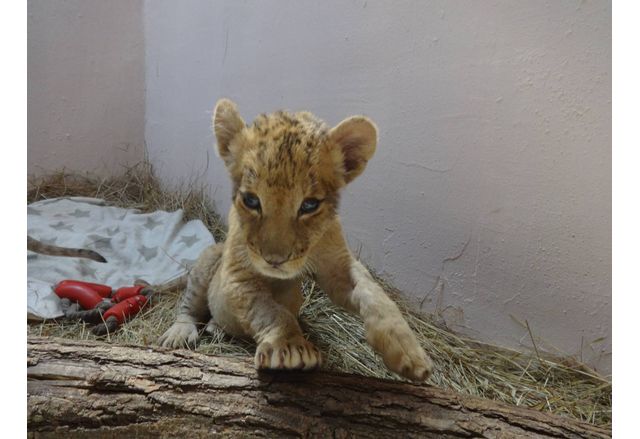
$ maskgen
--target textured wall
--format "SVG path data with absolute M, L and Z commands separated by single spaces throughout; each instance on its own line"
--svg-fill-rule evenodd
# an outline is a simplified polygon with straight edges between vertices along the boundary
M 64 168 L 75 171 L 91 171 L 102 174 L 121 173 L 124 165 L 142 161 L 144 148 L 144 42 L 142 12 L 143 0 L 28 0 L 28 172 L 33 175 Z
M 178 182 L 203 176 L 210 182 L 220 210 L 228 210 L 230 190 L 223 164 L 213 153 L 214 140 L 210 130 L 211 109 L 219 96 L 236 100 L 245 119 L 275 109 L 310 110 L 334 125 L 349 114 L 365 113 L 378 123 L 380 130 L 379 150 L 365 173 L 349 187 L 343 199 L 342 214 L 348 238 L 364 260 L 408 294 L 427 312 L 435 312 L 454 328 L 493 343 L 517 347 L 532 345 L 522 322 L 528 321 L 540 347 L 577 355 L 604 371 L 610 370 L 611 328 L 611 8 L 609 2 L 557 1 L 301 1 L 270 1 L 255 2 L 147 1 L 145 5 L 146 69 L 146 138 L 150 157 L 165 182 Z

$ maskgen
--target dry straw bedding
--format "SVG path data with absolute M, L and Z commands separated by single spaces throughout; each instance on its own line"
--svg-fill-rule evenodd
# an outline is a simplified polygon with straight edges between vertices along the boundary
M 389 293 L 398 301 L 405 316 L 437 366 L 428 383 L 464 393 L 502 401 L 579 419 L 603 427 L 611 427 L 611 382 L 574 360 L 541 357 L 539 353 L 522 353 L 473 341 L 458 335 L 425 315 L 415 312 L 401 300 L 396 291 L 385 284 Z M 147 163 L 141 163 L 129 169 L 121 177 L 104 179 L 61 172 L 29 182 L 28 202 L 63 196 L 86 196 L 102 198 L 114 205 L 147 211 L 184 209 L 186 220 L 201 219 L 218 241 L 224 240 L 224 226 L 206 196 L 207 189 L 196 182 L 188 182 L 182 187 L 164 191 Z M 401 379 L 387 370 L 379 357 L 375 355 L 366 343 L 361 319 L 334 306 L 309 279 L 304 285 L 305 301 L 300 318 L 304 331 L 323 352 L 326 368 L 382 378 Z M 151 345 L 171 325 L 180 291 L 168 290 L 160 293 L 153 304 L 115 333 L 106 337 L 109 342 L 139 345 Z M 203 353 L 251 356 L 255 346 L 245 341 L 232 339 L 218 331 L 202 338 L 196 350 Z M 85 339 L 96 339 L 85 325 L 76 322 L 53 321 L 28 325 L 29 334 Z

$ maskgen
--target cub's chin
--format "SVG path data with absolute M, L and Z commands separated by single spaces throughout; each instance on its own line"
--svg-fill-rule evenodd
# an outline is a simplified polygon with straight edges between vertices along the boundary
M 294 260 L 288 261 L 276 267 L 269 264 L 260 257 L 258 257 L 250 252 L 250 260 L 253 267 L 258 273 L 266 277 L 280 279 L 291 279 L 299 277 L 303 274 L 306 260 L 306 257 L 301 257 Z

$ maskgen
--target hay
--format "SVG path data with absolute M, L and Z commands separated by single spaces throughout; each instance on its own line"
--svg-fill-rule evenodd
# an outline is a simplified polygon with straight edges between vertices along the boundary
M 462 393 L 483 397 L 575 418 L 606 428 L 611 428 L 611 382 L 572 359 L 543 358 L 537 353 L 522 353 L 472 341 L 436 324 L 428 317 L 414 312 L 389 285 L 384 286 L 399 304 L 410 325 L 416 332 L 421 343 L 434 360 L 436 369 L 429 383 Z M 200 218 L 219 241 L 224 239 L 224 228 L 211 203 L 207 201 L 207 188 L 194 182 L 172 191 L 163 190 L 148 164 L 142 163 L 129 169 L 122 177 L 103 179 L 60 173 L 29 182 L 28 201 L 64 196 L 86 196 L 103 198 L 114 205 L 139 209 L 143 211 L 184 209 L 186 219 Z M 381 360 L 366 343 L 362 323 L 359 318 L 334 306 L 312 281 L 303 283 L 305 300 L 301 316 L 301 323 L 306 334 L 324 352 L 325 368 L 387 379 L 402 379 L 387 370 Z M 180 291 L 163 291 L 152 306 L 115 333 L 105 337 L 109 342 L 149 346 L 171 325 Z M 200 352 L 214 354 L 252 356 L 255 346 L 245 340 L 233 340 L 217 329 L 213 334 L 204 334 L 196 350 Z M 97 339 L 84 324 L 60 321 L 28 325 L 28 334 L 84 339 Z

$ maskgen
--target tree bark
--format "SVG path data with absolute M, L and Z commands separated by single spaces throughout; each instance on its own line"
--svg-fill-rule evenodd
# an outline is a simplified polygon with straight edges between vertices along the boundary
M 520 437 L 600 438 L 611 436 L 608 431 L 574 420 L 497 402 L 458 394 L 438 388 L 328 372 L 293 372 L 257 373 L 250 358 L 209 356 L 184 350 L 170 351 L 159 348 L 125 346 L 102 343 L 37 337 L 28 337 L 27 361 L 28 391 L 28 429 L 30 437 L 211 437 L 372 437 L 376 438 L 441 437 L 505 438 Z

